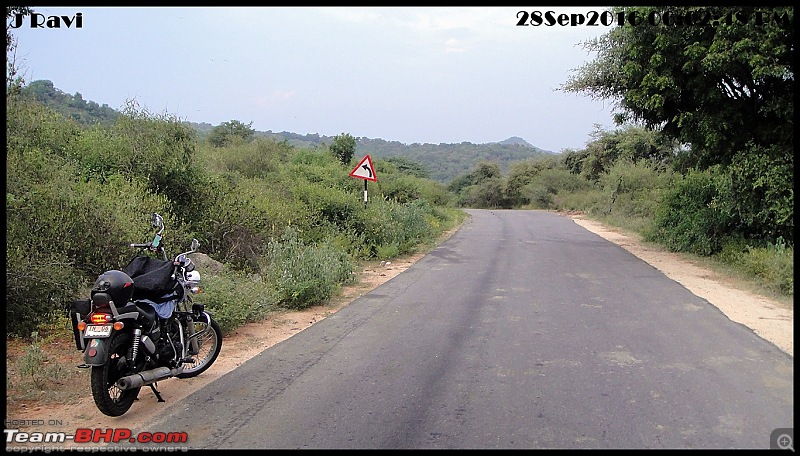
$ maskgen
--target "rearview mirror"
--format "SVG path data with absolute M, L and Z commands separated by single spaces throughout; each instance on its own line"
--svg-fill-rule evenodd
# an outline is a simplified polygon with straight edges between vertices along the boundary
M 153 212 L 151 224 L 154 228 L 159 228 L 163 227 L 163 218 L 158 214 Z

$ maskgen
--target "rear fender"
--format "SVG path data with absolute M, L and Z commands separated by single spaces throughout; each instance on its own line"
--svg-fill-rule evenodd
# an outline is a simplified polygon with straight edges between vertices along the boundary
M 108 359 L 108 348 L 111 338 L 95 339 L 90 339 L 86 341 L 86 348 L 84 352 L 84 364 L 91 366 L 100 366 L 106 363 Z

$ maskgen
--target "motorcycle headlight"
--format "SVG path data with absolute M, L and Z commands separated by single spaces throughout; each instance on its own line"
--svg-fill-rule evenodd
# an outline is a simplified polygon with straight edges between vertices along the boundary
M 187 280 L 194 282 L 199 282 L 200 280 L 200 275 L 198 271 L 192 271 L 187 273 Z

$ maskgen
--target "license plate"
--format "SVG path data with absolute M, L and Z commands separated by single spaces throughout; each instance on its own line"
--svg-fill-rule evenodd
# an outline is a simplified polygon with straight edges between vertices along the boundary
M 86 338 L 109 337 L 111 333 L 112 329 L 112 325 L 88 325 L 84 332 L 84 337 Z

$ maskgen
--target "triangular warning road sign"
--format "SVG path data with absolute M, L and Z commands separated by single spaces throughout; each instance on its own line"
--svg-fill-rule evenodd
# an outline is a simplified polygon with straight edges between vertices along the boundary
M 356 167 L 351 171 L 350 176 L 356 178 L 364 179 L 370 181 L 377 182 L 377 177 L 371 160 L 370 155 L 366 155 Z

